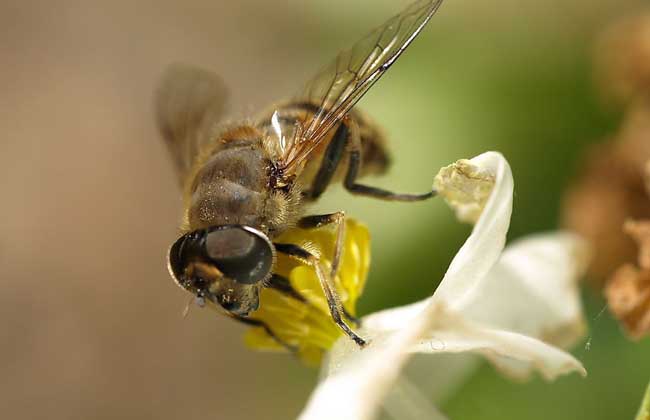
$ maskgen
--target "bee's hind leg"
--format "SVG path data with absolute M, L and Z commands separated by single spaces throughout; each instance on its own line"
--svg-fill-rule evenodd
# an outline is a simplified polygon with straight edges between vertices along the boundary
M 368 343 L 353 331 L 344 320 L 344 310 L 331 278 L 327 276 L 318 257 L 306 250 L 294 244 L 283 244 L 275 243 L 275 249 L 279 252 L 294 258 L 314 268 L 327 300 L 329 309 L 333 320 L 349 338 L 362 348 Z
M 344 181 L 344 187 L 353 194 L 360 195 L 390 201 L 412 202 L 426 200 L 436 195 L 434 190 L 421 194 L 412 194 L 396 193 L 380 188 L 360 184 L 356 182 L 361 165 L 361 155 L 362 147 L 358 124 L 353 118 L 344 118 L 332 138 L 326 150 L 320 167 L 309 190 L 304 192 L 304 197 L 309 200 L 314 200 L 320 197 L 330 183 L 345 153 L 349 154 L 348 169 Z
M 436 190 L 421 194 L 412 194 L 396 193 L 375 187 L 360 184 L 356 182 L 361 164 L 361 139 L 357 123 L 352 119 L 348 117 L 343 123 L 349 127 L 350 136 L 348 136 L 349 150 L 349 158 L 348 169 L 344 181 L 344 185 L 347 190 L 353 194 L 365 196 L 390 201 L 410 202 L 426 200 L 436 195 Z
M 344 155 L 349 135 L 348 125 L 342 123 L 338 127 L 323 156 L 322 162 L 309 190 L 304 192 L 305 199 L 313 200 L 319 198 L 329 185 Z

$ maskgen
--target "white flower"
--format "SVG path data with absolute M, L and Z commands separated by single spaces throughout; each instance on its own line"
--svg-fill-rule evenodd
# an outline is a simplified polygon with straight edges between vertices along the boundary
M 399 383 L 401 387 L 411 385 L 402 377 L 405 366 L 416 352 L 435 357 L 419 357 L 417 366 L 418 376 L 434 378 L 440 373 L 427 365 L 427 361 L 434 362 L 437 354 L 470 352 L 483 355 L 501 371 L 520 378 L 525 377 L 535 370 L 548 380 L 572 372 L 587 375 L 581 363 L 569 354 L 552 345 L 568 347 L 582 337 L 584 329 L 576 282 L 585 267 L 587 257 L 583 241 L 568 233 L 552 233 L 531 237 L 515 242 L 503 251 L 512 210 L 513 178 L 508 162 L 499 153 L 489 152 L 472 159 L 460 161 L 440 171 L 434 186 L 454 209 L 461 220 L 475 222 L 473 231 L 453 260 L 437 290 L 430 298 L 417 303 L 372 314 L 362 319 L 361 335 L 370 339 L 370 345 L 360 350 L 346 337 L 339 339 L 330 352 L 322 368 L 323 379 L 314 392 L 301 415 L 300 420 L 329 419 L 349 419 L 360 420 L 374 418 L 389 393 Z M 441 414 L 431 411 L 424 418 L 440 418 Z

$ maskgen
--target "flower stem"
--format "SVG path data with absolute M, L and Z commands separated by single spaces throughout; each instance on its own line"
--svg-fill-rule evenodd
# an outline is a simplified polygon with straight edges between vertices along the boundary
M 636 417 L 636 420 L 650 420 L 650 384 L 649 384 L 645 394 L 645 396 L 642 403 L 638 413 Z

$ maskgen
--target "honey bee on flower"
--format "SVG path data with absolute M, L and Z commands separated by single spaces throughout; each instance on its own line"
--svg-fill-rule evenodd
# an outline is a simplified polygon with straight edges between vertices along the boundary
M 195 296 L 197 304 L 212 306 L 227 316 L 253 326 L 247 341 L 258 347 L 280 347 L 297 353 L 302 359 L 315 362 L 322 350 L 342 332 L 361 348 L 368 341 L 355 332 L 354 304 L 364 284 L 367 267 L 367 233 L 363 227 L 346 219 L 343 211 L 328 214 L 306 215 L 308 205 L 316 201 L 334 181 L 341 181 L 349 193 L 390 201 L 412 202 L 429 199 L 435 195 L 433 189 L 420 194 L 397 193 L 359 183 L 357 179 L 368 174 L 385 172 L 389 161 L 382 132 L 355 105 L 394 63 L 418 35 L 436 12 L 443 0 L 418 0 L 340 54 L 302 89 L 298 95 L 242 122 L 218 125 L 224 113 L 225 90 L 219 78 L 207 71 L 175 66 L 165 76 L 156 96 L 158 125 L 175 161 L 178 177 L 184 192 L 184 216 L 181 236 L 171 247 L 168 254 L 169 272 L 178 285 Z M 312 326 L 319 323 L 328 326 L 330 332 L 318 336 Z M 279 301 L 287 303 L 284 313 L 276 310 Z M 333 227 L 333 235 L 317 232 Z M 346 270 L 352 270 L 353 274 L 340 276 Z M 358 266 L 350 266 L 356 257 Z

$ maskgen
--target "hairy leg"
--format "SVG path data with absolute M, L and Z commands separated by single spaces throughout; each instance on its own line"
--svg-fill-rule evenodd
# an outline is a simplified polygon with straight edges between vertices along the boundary
M 329 309 L 333 320 L 347 336 L 351 338 L 355 343 L 361 347 L 366 346 L 366 341 L 356 334 L 348 325 L 343 318 L 344 314 L 341 302 L 330 277 L 326 275 L 323 269 L 319 258 L 308 251 L 294 244 L 276 244 L 275 245 L 277 251 L 287 255 L 304 263 L 311 266 L 315 269 L 318 278 L 327 300 Z

